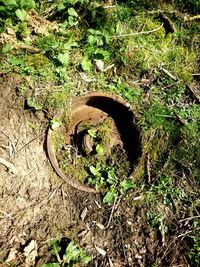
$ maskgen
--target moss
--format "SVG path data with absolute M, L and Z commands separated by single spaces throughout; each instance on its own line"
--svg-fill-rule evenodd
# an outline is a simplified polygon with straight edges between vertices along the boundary
M 159 30 L 149 34 L 131 35 L 131 33 L 145 31 L 153 30 L 158 28 L 160 24 L 157 20 L 152 17 L 142 17 L 141 15 L 133 18 L 128 23 L 119 22 L 120 34 L 130 33 L 130 36 L 122 37 L 121 40 L 121 51 L 124 46 L 124 54 L 123 61 L 125 65 L 129 66 L 129 68 L 134 68 L 139 75 L 144 72 L 157 68 L 162 65 L 166 67 L 168 71 L 172 72 L 172 74 L 176 76 L 185 82 L 185 83 L 191 80 L 191 73 L 193 70 L 195 61 L 196 53 L 189 48 L 189 49 L 179 42 L 179 39 L 177 39 L 176 34 L 169 34 L 166 36 L 164 27 L 160 28 Z M 141 25 L 143 26 L 141 31 Z
M 77 157 L 77 158 L 70 159 L 68 155 L 64 154 L 66 155 L 62 155 L 62 159 L 59 160 L 59 166 L 65 175 L 82 183 L 84 183 L 88 175 L 88 173 L 86 170 L 86 168 L 89 163 L 86 159 L 80 158 Z
M 52 64 L 48 59 L 43 53 L 39 53 L 35 54 L 29 54 L 24 56 L 25 67 L 29 68 L 33 70 L 33 74 L 42 80 L 49 81 L 47 82 L 52 82 L 54 81 L 56 77 L 54 73 L 53 66 Z
M 112 129 L 112 120 L 110 119 L 106 119 L 106 120 L 98 125 L 98 130 L 97 134 L 100 140 L 100 146 L 101 144 L 104 148 L 108 143 L 108 139 L 109 140 L 111 139 Z
M 82 144 L 71 145 L 66 143 L 65 136 L 64 132 L 66 131 L 65 127 L 59 130 L 53 132 L 53 142 L 56 152 L 56 156 L 60 168 L 66 176 L 68 176 L 82 183 L 87 182 L 88 176 L 89 178 L 91 174 L 90 169 L 91 166 L 97 166 L 101 170 L 102 174 L 107 175 L 108 169 L 114 171 L 120 180 L 125 179 L 130 175 L 131 171 L 131 165 L 127 155 L 124 149 L 120 146 L 114 146 L 112 149 L 112 138 L 113 124 L 112 120 L 108 118 L 102 122 L 94 126 L 90 123 L 85 123 L 81 124 L 79 129 L 78 129 L 80 133 L 95 129 L 95 137 L 90 137 L 93 138 L 93 151 L 88 153 L 83 152 Z M 97 145 L 101 146 L 103 150 L 103 154 L 98 154 L 96 150 Z
M 61 133 L 60 135 L 58 131 L 53 131 L 52 138 L 54 146 L 54 147 L 57 153 L 59 150 L 63 150 L 62 149 L 65 145 L 65 140 L 63 135 L 62 137 Z

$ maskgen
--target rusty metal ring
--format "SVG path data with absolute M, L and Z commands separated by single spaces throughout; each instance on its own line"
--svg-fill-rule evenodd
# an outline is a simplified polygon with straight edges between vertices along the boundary
M 115 121 L 119 124 L 121 123 L 124 128 L 121 133 L 127 141 L 126 147 L 129 151 L 130 160 L 134 161 L 137 155 L 139 147 L 137 143 L 139 140 L 139 133 L 134 123 L 134 115 L 129 104 L 121 97 L 116 95 L 106 93 L 98 92 L 94 92 L 72 98 L 72 113 L 76 111 L 76 109 L 82 105 L 87 105 L 85 106 L 93 107 L 109 114 L 113 119 Z M 52 136 L 53 130 L 49 126 L 47 134 L 47 148 L 48 156 L 52 166 L 57 174 L 68 184 L 77 189 L 83 191 L 90 193 L 97 193 L 101 192 L 96 190 L 73 179 L 73 177 L 69 177 L 64 174 L 59 167 L 59 165 L 56 157 L 55 150 L 52 140 Z M 117 111 L 111 111 L 112 105 Z

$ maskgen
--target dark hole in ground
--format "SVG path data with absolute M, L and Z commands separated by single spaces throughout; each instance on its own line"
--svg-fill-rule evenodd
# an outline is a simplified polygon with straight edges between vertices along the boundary
M 129 109 L 129 108 L 113 99 L 108 97 L 102 96 L 92 96 L 86 103 L 86 105 L 97 108 L 105 112 L 113 118 L 115 122 L 124 145 L 124 148 L 127 152 L 130 161 L 133 165 L 136 164 L 138 159 L 141 154 L 141 150 L 140 135 L 139 131 L 136 126 L 134 114 Z

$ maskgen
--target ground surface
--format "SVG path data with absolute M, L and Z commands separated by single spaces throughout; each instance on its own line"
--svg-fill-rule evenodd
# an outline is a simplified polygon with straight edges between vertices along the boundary
M 17 97 L 13 90 L 17 83 L 16 77 L 4 77 L 1 81 L 1 112 L 1 141 L 1 157 L 13 163 L 19 174 L 10 175 L 2 164 L 0 167 L 1 173 L 1 232 L 1 258 L 8 257 L 8 249 L 13 248 L 19 256 L 19 249 L 22 253 L 21 257 L 23 257 L 23 250 L 33 238 L 37 243 L 39 239 L 43 242 L 52 236 L 54 231 L 61 228 L 66 228 L 70 223 L 70 210 L 73 204 L 68 205 L 69 199 L 63 201 L 61 188 L 62 186 L 61 181 L 53 176 L 52 171 L 50 167 L 44 150 L 45 144 L 45 127 L 35 117 L 28 112 L 23 110 L 23 100 Z M 33 123 L 37 123 L 38 129 L 34 132 L 29 126 Z
M 13 174 L 8 172 L 4 165 L 0 165 L 1 211 L 0 225 L 1 239 L 1 258 L 4 262 L 2 266 L 12 262 L 18 266 L 40 266 L 49 260 L 51 255 L 48 251 L 48 241 L 57 238 L 68 238 L 77 240 L 94 258 L 90 266 L 108 266 L 109 262 L 115 266 L 146 266 L 157 259 L 164 266 L 169 266 L 170 262 L 175 266 L 187 266 L 181 253 L 182 248 L 185 254 L 187 249 L 176 244 L 176 240 L 165 240 L 147 225 L 145 215 L 146 210 L 140 201 L 141 197 L 137 191 L 124 200 L 119 197 L 114 208 L 116 214 L 114 220 L 112 208 L 102 207 L 99 196 L 80 192 L 68 186 L 58 177 L 53 172 L 47 157 L 45 143 L 47 124 L 42 123 L 40 118 L 28 110 L 24 110 L 24 100 L 16 95 L 15 91 L 18 81 L 15 75 L 1 77 L 1 117 L 1 157 L 13 164 L 18 172 Z M 107 252 L 107 257 L 102 257 L 100 248 Z M 135 207 L 131 207 L 133 202 Z M 31 127 L 34 123 L 35 128 Z
M 64 251 L 73 240 L 91 256 L 91 261 L 86 265 L 93 267 L 129 267 L 200 267 L 200 181 L 199 177 L 200 153 L 200 105 L 199 62 L 200 30 L 199 17 L 200 5 L 198 0 L 194 1 L 118 1 L 60 0 L 58 5 L 53 1 L 13 0 L 1 2 L 0 7 L 0 179 L 0 266 L 53 267 L 83 266 L 72 259 L 70 266 L 64 259 Z M 126 102 L 127 106 L 133 110 L 141 138 L 141 155 L 135 165 L 133 181 L 134 186 L 124 197 L 118 192 L 111 205 L 103 204 L 103 195 L 84 193 L 69 186 L 54 172 L 47 155 L 46 146 L 46 137 L 47 129 L 59 112 L 68 106 L 72 97 L 94 91 L 119 94 Z M 50 241 L 59 243 L 62 251 L 50 251 Z

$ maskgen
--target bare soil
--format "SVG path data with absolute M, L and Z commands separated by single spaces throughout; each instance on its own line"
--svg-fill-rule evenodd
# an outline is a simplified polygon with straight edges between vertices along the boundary
M 146 211 L 141 198 L 137 191 L 133 194 L 129 193 L 125 199 L 118 198 L 113 207 L 105 207 L 101 202 L 99 194 L 84 193 L 70 187 L 53 172 L 46 153 L 46 131 L 48 124 L 43 115 L 24 109 L 24 99 L 16 95 L 16 89 L 21 80 L 17 76 L 13 75 L 0 76 L 0 157 L 13 165 L 18 173 L 10 173 L 11 169 L 7 169 L 4 164 L 0 164 L 0 254 L 1 266 L 10 266 L 11 262 L 15 266 L 39 266 L 51 260 L 51 255 L 48 249 L 48 240 L 62 237 L 64 241 L 70 239 L 76 240 L 94 258 L 88 266 L 151 266 L 152 262 L 157 262 L 157 266 L 188 266 L 184 254 L 187 250 L 183 242 L 171 236 L 163 236 L 161 231 L 157 232 L 147 224 L 145 215 Z

